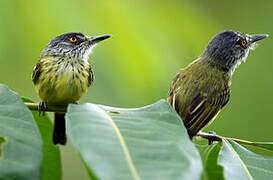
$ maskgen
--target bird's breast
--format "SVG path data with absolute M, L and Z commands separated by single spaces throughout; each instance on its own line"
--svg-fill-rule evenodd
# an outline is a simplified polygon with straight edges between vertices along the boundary
M 85 93 L 88 87 L 88 81 L 90 65 L 82 61 L 69 59 L 47 60 L 46 59 L 43 61 L 41 61 L 42 65 L 40 81 L 36 86 L 38 92 L 41 99 L 49 104 L 61 104 L 72 103 L 78 101 Z

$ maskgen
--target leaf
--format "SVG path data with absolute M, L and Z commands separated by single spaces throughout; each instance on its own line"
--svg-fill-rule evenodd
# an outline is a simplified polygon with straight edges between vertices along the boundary
M 41 174 L 42 152 L 42 143 L 40 135 L 36 124 L 30 112 L 19 97 L 13 92 L 3 85 L 0 85 L 0 135 L 5 142 L 1 144 L 1 148 L 2 154 L 0 158 L 0 179 L 6 179 L 4 180 L 14 179 L 18 180 L 24 179 L 29 180 L 36 179 L 40 179 Z
M 224 179 L 223 173 L 223 169 L 222 167 L 218 165 L 217 160 L 218 162 L 218 158 L 219 152 L 221 148 L 221 143 L 217 142 L 213 144 L 212 144 L 207 154 L 206 160 L 205 163 L 205 175 L 206 179 L 215 179 L 219 180 Z
M 54 146 L 52 142 L 52 138 L 53 128 L 52 123 L 47 115 L 43 116 L 39 116 L 39 113 L 36 111 L 32 111 L 32 114 L 36 123 L 38 126 L 43 142 L 43 152 L 42 171 L 42 175 L 41 179 L 44 180 L 49 180 L 47 179 L 54 180 L 60 180 L 62 177 L 62 171 L 61 162 L 60 151 L 58 146 Z M 24 97 L 21 99 L 25 102 L 34 102 L 29 99 Z
M 4 138 L 0 136 L 0 159 L 2 155 L 2 145 L 6 142 Z
M 247 179 L 273 179 L 273 157 L 259 155 L 252 152 L 248 150 L 234 141 L 233 140 L 229 140 L 223 139 L 222 144 L 223 144 L 220 152 L 219 157 L 218 163 L 224 168 L 224 175 L 226 179 L 238 179 L 242 180 Z
M 174 110 L 163 99 L 154 104 L 140 108 L 130 109 L 126 109 L 101 106 L 89 103 L 80 105 L 69 105 L 67 115 L 66 113 L 68 135 L 72 143 L 78 151 L 87 167 L 93 175 L 100 179 L 133 179 L 137 180 L 142 179 L 199 179 L 202 171 L 202 164 L 200 156 L 198 152 L 189 138 L 180 118 Z
M 253 143 L 249 144 L 250 145 L 258 147 L 269 151 L 273 152 L 273 142 L 251 142 Z
M 253 146 L 258 147 L 262 149 L 267 150 L 273 152 L 273 142 L 253 142 L 239 139 L 229 138 L 230 139 L 231 139 L 238 143 L 245 145 Z
M 208 145 L 208 141 L 202 138 L 197 138 L 199 137 L 195 138 L 194 142 L 200 153 L 203 161 L 204 169 L 202 177 L 202 179 L 215 179 L 219 180 L 224 179 L 223 168 L 219 165 L 218 164 L 218 160 L 219 152 L 221 148 L 222 143 L 220 142 L 215 142 L 211 145 Z

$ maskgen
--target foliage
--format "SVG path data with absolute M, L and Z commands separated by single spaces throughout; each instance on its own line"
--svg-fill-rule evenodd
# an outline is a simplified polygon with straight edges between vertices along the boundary
M 39 116 L 39 113 L 36 111 L 31 111 L 34 119 L 36 123 L 38 126 L 43 143 L 43 158 L 42 167 L 41 172 L 42 170 L 42 175 L 41 179 L 44 180 L 49 180 L 47 179 L 54 180 L 60 180 L 62 176 L 61 162 L 60 151 L 58 146 L 54 146 L 52 143 L 52 134 L 53 130 L 52 123 L 49 118 L 47 114 L 44 116 Z M 25 102 L 34 102 L 29 99 L 24 97 L 21 99 Z
M 200 137 L 195 138 L 193 142 L 189 139 L 185 128 L 180 118 L 177 114 L 165 100 L 160 100 L 154 104 L 139 108 L 117 108 L 89 103 L 69 105 L 66 115 L 68 136 L 74 147 L 78 152 L 91 179 L 132 179 L 136 180 L 145 179 L 267 179 L 273 179 L 273 156 L 268 156 L 252 152 L 238 143 L 268 150 L 273 152 L 272 143 L 253 142 L 237 139 L 221 137 L 222 142 L 214 142 L 209 146 L 207 141 Z M 59 148 L 51 144 L 52 125 L 48 117 L 39 117 L 36 111 L 30 112 L 16 93 L 4 86 L 0 85 L 0 167 L 0 179 L 61 179 L 61 165 Z M 24 102 L 32 102 L 28 99 L 23 98 Z
M 34 89 L 30 76 L 33 68 L 37 62 L 41 52 L 51 38 L 66 32 L 82 32 L 90 36 L 108 33 L 113 35 L 111 39 L 101 43 L 95 48 L 89 59 L 95 74 L 95 80 L 85 96 L 81 99 L 81 103 L 86 102 L 98 103 L 118 107 L 140 107 L 154 102 L 161 98 L 165 98 L 172 80 L 178 71 L 198 57 L 202 52 L 209 40 L 218 32 L 229 29 L 241 31 L 247 33 L 267 33 L 271 36 L 260 43 L 256 50 L 250 52 L 247 62 L 242 64 L 233 76 L 231 100 L 214 122 L 205 131 L 213 130 L 224 136 L 232 136 L 253 141 L 272 141 L 273 112 L 272 107 L 273 95 L 272 70 L 273 64 L 272 57 L 273 31 L 272 14 L 273 1 L 239 0 L 222 1 L 214 0 L 207 1 L 177 0 L 162 1 L 154 0 L 108 0 L 104 1 L 100 0 L 48 0 L 44 1 L 30 0 L 2 0 L 0 8 L 1 41 L 0 46 L 0 83 L 6 84 L 12 89 L 21 95 L 29 97 L 37 103 L 39 98 Z M 62 148 L 63 171 L 62 175 L 65 180 L 74 180 L 77 176 L 85 180 L 89 178 L 82 168 L 79 158 L 75 156 L 74 149 L 69 142 L 67 147 Z M 0 136 L 0 148 L 5 145 Z M 247 146 L 252 150 L 258 150 Z
M 68 124 L 68 134 L 72 143 L 79 151 L 88 168 L 94 172 L 99 179 L 198 179 L 202 170 L 202 162 L 197 150 L 187 136 L 187 132 L 183 126 L 179 117 L 169 105 L 165 101 L 161 100 L 154 104 L 145 107 L 134 109 L 125 109 L 102 106 L 88 103 L 81 105 L 71 105 L 68 109 L 66 117 Z
M 6 87 L 0 84 L 0 124 L 1 122 L 0 131 L 0 152 L 2 152 L 0 158 L 0 180 L 13 179 L 24 179 L 29 180 L 34 179 L 44 179 L 42 180 L 50 179 L 54 180 L 61 179 L 61 165 L 59 148 L 53 146 L 51 139 L 52 129 L 52 124 L 47 116 L 39 117 L 37 112 L 30 112 L 17 95 Z M 24 102 L 31 102 L 29 99 L 23 98 Z
M 0 129 L 0 134 L 2 141 L 1 145 L 0 170 L 0 179 L 39 179 L 41 175 L 41 166 L 43 153 L 42 152 L 42 141 L 39 132 L 38 128 L 30 112 L 19 97 L 13 92 L 6 87 L 0 84 L 0 120 L 1 124 Z

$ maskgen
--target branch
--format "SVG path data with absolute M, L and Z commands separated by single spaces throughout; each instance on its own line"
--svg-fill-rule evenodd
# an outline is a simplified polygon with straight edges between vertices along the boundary
M 227 137 L 223 137 L 215 134 L 216 133 L 208 133 L 200 132 L 195 136 L 199 136 L 201 137 L 209 140 L 209 144 L 210 144 L 214 141 L 218 141 L 221 142 L 223 138 L 224 139 L 228 139 L 232 140 L 241 144 L 250 145 L 254 146 L 253 145 L 253 142 L 248 141 L 234 138 Z M 67 105 L 47 105 L 46 109 L 44 110 L 47 112 L 58 112 L 63 113 L 67 112 Z M 23 103 L 31 110 L 38 111 L 38 103 Z M 111 113 L 115 113 L 117 112 L 113 112 Z M 119 111 L 118 113 L 120 113 Z
M 60 112 L 65 113 L 67 110 L 67 106 L 59 105 L 61 106 L 55 105 L 47 105 L 46 109 L 44 110 L 47 112 Z M 40 104 L 36 103 L 23 103 L 31 110 L 38 111 L 38 105 Z
M 224 137 L 211 133 L 213 134 L 208 133 L 200 132 L 196 135 L 199 136 L 203 138 L 208 139 L 210 145 L 213 141 L 217 141 L 222 142 L 222 139 L 232 140 L 236 142 L 241 144 L 255 146 L 253 142 L 245 140 L 238 139 L 229 137 Z
M 224 137 L 217 135 L 214 133 L 208 133 L 200 132 L 195 136 L 199 136 L 203 138 L 208 139 L 210 145 L 213 141 L 217 141 L 221 142 L 223 138 L 224 139 L 227 139 L 232 140 L 241 144 L 250 145 L 255 146 L 253 142 L 250 141 L 233 138 L 228 137 Z M 47 112 L 53 112 L 66 113 L 67 111 L 67 105 L 47 105 L 46 109 L 44 110 Z M 26 103 L 28 102 L 24 103 L 30 110 L 34 111 L 38 111 L 38 108 L 39 104 L 37 103 Z M 116 111 L 107 111 L 111 113 L 116 113 L 120 114 L 122 112 Z
M 234 138 L 224 137 L 223 138 L 235 141 L 236 142 L 241 144 L 255 146 L 253 142 L 245 140 L 238 139 Z
M 212 144 L 213 141 L 217 141 L 221 142 L 223 138 L 223 137 L 216 135 L 216 133 L 208 133 L 200 132 L 195 136 L 199 136 L 203 138 L 208 139 L 209 143 L 209 145 Z

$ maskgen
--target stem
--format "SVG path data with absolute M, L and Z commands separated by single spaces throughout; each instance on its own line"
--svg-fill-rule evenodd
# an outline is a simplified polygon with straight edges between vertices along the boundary
M 227 139 L 232 140 L 238 143 L 248 145 L 252 145 L 253 147 L 253 142 L 252 142 L 245 140 L 238 139 L 234 138 L 224 137 L 223 138 Z
M 67 110 L 67 106 L 61 105 L 63 106 L 59 105 L 47 105 L 46 109 L 45 110 L 45 111 L 50 112 L 61 112 L 65 113 Z M 31 110 L 38 111 L 38 108 L 39 104 L 37 103 L 23 103 Z
M 223 138 L 224 139 L 227 139 L 232 140 L 241 144 L 249 145 L 253 145 L 253 142 L 248 141 L 234 138 L 227 137 L 223 137 L 215 134 L 206 133 L 202 132 L 200 132 L 195 136 L 199 136 L 203 138 L 207 139 L 212 142 L 213 141 L 217 141 L 221 142 Z M 47 105 L 46 109 L 44 110 L 47 112 L 58 112 L 65 113 L 67 110 L 67 105 Z M 37 103 L 23 103 L 31 110 L 38 111 L 38 108 L 39 104 Z
M 221 142 L 223 138 L 224 137 L 219 136 L 215 134 L 211 134 L 202 132 L 200 132 L 196 135 L 202 137 L 209 140 L 210 141 L 217 141 Z
M 204 133 L 205 132 L 200 132 L 196 135 L 202 137 L 209 140 L 210 141 L 217 141 L 221 142 L 222 140 L 223 139 L 232 140 L 238 143 L 248 145 L 252 145 L 253 147 L 253 142 L 245 140 L 237 139 L 236 138 L 224 137 L 214 134 Z

